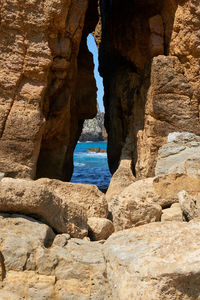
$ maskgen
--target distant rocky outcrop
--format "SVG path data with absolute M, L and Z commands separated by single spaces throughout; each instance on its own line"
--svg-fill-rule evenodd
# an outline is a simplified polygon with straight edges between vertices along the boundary
M 106 131 L 104 127 L 104 114 L 102 111 L 101 113 L 98 107 L 98 112 L 95 118 L 91 119 L 85 120 L 81 136 L 80 135 L 79 141 L 83 142 L 88 141 L 103 141 L 107 139 L 107 135 Z
M 100 153 L 106 153 L 107 152 L 106 149 L 102 149 L 99 147 L 97 148 L 88 148 L 87 152 L 91 152 Z

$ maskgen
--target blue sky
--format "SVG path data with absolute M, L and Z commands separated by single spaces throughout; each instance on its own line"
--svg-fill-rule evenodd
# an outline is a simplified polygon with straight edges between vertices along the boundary
M 102 77 L 100 77 L 98 70 L 98 50 L 93 36 L 91 35 L 93 34 L 89 34 L 87 39 L 87 43 L 89 51 L 93 54 L 94 66 L 95 64 L 94 71 L 94 75 L 95 77 L 98 90 L 97 93 L 97 99 L 99 106 L 101 112 L 104 112 L 103 100 L 104 90 Z

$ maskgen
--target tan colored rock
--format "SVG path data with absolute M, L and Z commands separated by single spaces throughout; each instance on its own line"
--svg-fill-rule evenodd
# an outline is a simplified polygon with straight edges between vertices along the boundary
M 4 276 L 0 284 L 0 296 L 1 300 L 38 299 L 55 300 L 60 299 L 111 300 L 142 299 L 146 300 L 161 299 L 181 299 L 188 300 L 192 298 L 197 299 L 199 292 L 199 278 L 198 273 L 200 261 L 199 253 L 200 241 L 198 232 L 200 223 L 194 221 L 189 223 L 177 222 L 153 223 L 113 234 L 105 243 L 84 241 L 79 239 L 68 239 L 64 244 L 59 242 L 65 235 L 56 236 L 48 226 L 31 218 L 18 215 L 11 215 L 5 214 L 0 216 L 0 249 L 3 259 Z
M 119 195 L 124 189 L 135 181 L 135 179 L 132 173 L 131 166 L 131 160 L 127 160 L 123 159 L 120 162 L 120 164 L 117 170 L 113 175 L 110 182 L 108 189 L 106 193 L 106 199 L 108 203 L 109 203 L 114 195 Z
M 185 132 L 179 133 L 181 132 L 175 132 L 168 135 L 168 143 L 164 145 L 159 149 L 158 154 L 158 158 L 155 171 L 155 174 L 158 175 L 173 173 L 183 173 L 189 176 L 200 176 L 200 136 L 196 136 L 195 134 Z
M 102 31 L 103 35 L 100 54 L 100 71 L 104 80 L 105 92 L 104 98 L 105 108 L 105 123 L 108 134 L 108 160 L 110 169 L 113 174 L 118 168 L 124 146 L 130 148 L 133 173 L 137 179 L 155 176 L 155 169 L 159 148 L 167 142 L 167 137 L 170 132 L 190 132 L 200 136 L 199 116 L 200 112 L 199 103 L 200 96 L 199 89 L 200 79 L 199 70 L 200 56 L 199 51 L 200 47 L 198 30 L 200 17 L 197 1 L 186 1 L 141 1 L 125 6 L 119 2 L 113 5 L 102 5 L 101 9 L 103 26 Z M 113 53 L 117 53 L 116 57 Z
M 189 221 L 195 218 L 199 218 L 200 216 L 200 211 L 195 202 L 193 198 L 184 190 L 178 193 L 178 197 L 181 209 L 182 209 L 183 215 L 186 220 Z
M 112 293 L 112 299 L 125 300 L 141 300 L 168 299 L 172 300 L 181 299 L 198 299 L 200 291 L 200 281 L 199 276 L 200 260 L 199 249 L 200 245 L 199 230 L 200 222 L 189 223 L 179 222 L 160 223 L 153 223 L 113 234 L 104 245 L 104 253 L 107 264 L 107 269 L 109 282 Z
M 109 204 L 109 208 L 113 220 L 113 224 L 116 232 L 117 231 L 130 228 L 137 224 L 142 222 L 147 223 L 151 222 L 160 221 L 162 210 L 161 206 L 157 204 L 151 200 L 140 197 L 136 197 L 127 188 L 118 196 L 113 196 Z
M 170 208 L 164 209 L 162 211 L 161 222 L 170 221 L 183 221 L 183 215 L 181 207 L 179 203 L 175 203 L 173 204 L 172 204 Z
M 178 193 L 184 189 L 193 197 L 197 197 L 200 192 L 200 179 L 197 177 L 192 177 L 182 174 L 171 174 L 167 175 L 159 176 L 152 178 L 148 178 L 143 180 L 139 180 L 134 182 L 123 190 L 119 195 L 114 195 L 108 204 L 110 213 L 113 218 L 113 223 L 116 231 L 133 227 L 133 226 L 141 223 L 147 223 L 156 221 L 160 221 L 161 213 L 161 207 L 165 208 L 170 206 L 174 203 L 178 202 Z
M 158 56 L 153 58 L 151 69 L 151 85 L 148 91 L 145 109 L 145 120 L 144 129 L 138 133 L 138 159 L 136 168 L 137 176 L 140 177 L 154 176 L 155 172 L 154 172 L 157 160 L 158 150 L 167 141 L 167 137 L 170 132 L 185 131 L 199 135 L 200 131 L 198 117 L 198 103 L 197 99 L 193 99 L 194 91 L 193 86 L 185 75 L 181 64 L 177 57 L 169 56 Z
M 70 239 L 67 244 L 57 243 L 64 235 L 55 236 L 52 231 L 48 226 L 30 218 L 26 218 L 19 215 L 5 215 L 0 217 L 0 250 L 3 254 L 5 271 L 4 278 L 0 283 L 0 298 L 5 300 L 10 299 L 16 300 L 23 299 L 44 299 L 48 300 L 67 299 L 106 300 L 110 299 L 110 291 L 106 275 L 106 266 L 103 255 L 102 246 L 100 243 L 90 242 L 77 239 Z
M 113 223 L 109 220 L 104 218 L 90 217 L 92 218 L 88 218 L 89 234 L 91 236 L 92 240 L 97 240 L 95 241 L 101 240 L 105 240 L 114 232 L 114 228 Z
M 83 206 L 69 198 L 64 201 L 49 189 L 47 185 L 46 186 L 36 181 L 31 181 L 20 179 L 3 178 L 0 182 L 0 212 L 14 212 L 38 216 L 36 217 L 48 224 L 58 232 L 63 233 L 68 233 L 74 237 L 83 237 L 87 235 L 87 218 L 86 211 Z
M 73 169 L 73 150 L 80 134 L 84 118 L 91 118 L 95 116 L 96 110 L 96 85 L 93 73 L 93 61 L 92 56 L 87 49 L 86 39 L 88 34 L 94 29 L 98 20 L 97 3 L 94 1 L 80 0 L 49 0 L 27 1 L 23 5 L 17 0 L 1 2 L 0 7 L 0 116 L 0 171 L 11 177 L 32 178 L 43 176 L 69 180 Z M 81 96 L 77 94 L 76 83 L 82 92 Z
M 105 196 L 97 187 L 93 185 L 73 183 L 65 183 L 61 181 L 43 178 L 35 181 L 45 186 L 57 196 L 62 199 L 62 203 L 68 203 L 69 201 L 82 206 L 86 212 L 88 218 L 91 217 L 107 218 L 108 214 L 108 205 L 106 201 Z
M 154 202 L 160 205 L 164 208 L 171 206 L 171 204 L 178 202 L 178 198 L 177 194 L 184 189 L 193 197 L 197 197 L 200 192 L 200 179 L 196 177 L 190 177 L 186 175 L 182 174 L 170 174 L 166 175 L 158 176 L 157 177 L 140 180 L 137 181 L 128 186 L 119 196 L 124 196 L 129 194 L 133 199 L 138 199 L 142 201 L 149 200 Z
M 0 235 L 1 245 L 0 250 L 2 254 L 3 260 L 3 267 L 6 273 L 11 270 L 18 271 L 22 271 L 25 269 L 35 269 L 34 251 L 41 245 L 45 247 L 49 247 L 52 243 L 55 237 L 55 235 L 50 227 L 32 218 L 21 215 L 13 214 L 0 214 Z M 5 272 L 2 279 L 6 276 Z
M 0 211 L 7 212 L 17 212 L 32 215 L 32 214 L 36 215 L 39 219 L 44 221 L 55 229 L 58 233 L 67 233 L 74 237 L 83 237 L 87 235 L 87 217 L 93 217 L 106 218 L 108 215 L 108 206 L 104 195 L 96 186 L 72 183 L 65 183 L 57 180 L 45 179 L 40 179 L 36 181 L 31 181 L 19 179 L 3 178 L 0 182 Z
M 64 247 L 66 245 L 67 245 L 69 239 L 71 238 L 69 234 L 57 234 L 55 237 L 54 241 L 53 242 L 53 246 L 57 246 Z

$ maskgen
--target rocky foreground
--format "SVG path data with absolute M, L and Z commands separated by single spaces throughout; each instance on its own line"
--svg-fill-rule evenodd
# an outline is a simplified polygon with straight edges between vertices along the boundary
M 200 137 L 190 133 L 171 133 L 168 138 L 168 143 L 160 148 L 158 161 L 156 167 L 157 176 L 137 181 L 128 171 L 129 161 L 122 161 L 118 170 L 113 176 L 107 193 L 103 194 L 96 186 L 61 182 L 60 180 L 40 179 L 35 181 L 22 179 L 14 179 L 1 176 L 0 187 L 0 252 L 1 279 L 0 299 L 85 299 L 101 300 L 158 299 L 198 299 L 200 292 L 200 240 L 199 236 L 200 220 L 200 176 L 199 172 L 200 144 Z

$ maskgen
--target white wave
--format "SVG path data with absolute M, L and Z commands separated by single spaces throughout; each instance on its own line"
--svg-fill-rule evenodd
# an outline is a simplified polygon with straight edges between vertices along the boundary
M 74 165 L 75 166 L 85 166 L 87 164 L 75 162 Z
M 90 152 L 86 154 L 93 157 L 101 156 L 99 157 L 106 157 L 107 155 L 107 153 L 98 153 L 94 152 Z

